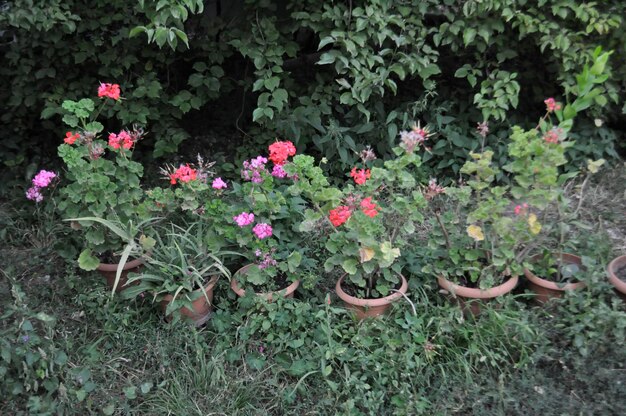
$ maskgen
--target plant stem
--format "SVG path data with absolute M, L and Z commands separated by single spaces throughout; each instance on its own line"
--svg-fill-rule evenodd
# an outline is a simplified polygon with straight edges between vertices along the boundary
M 318 212 L 322 215 L 322 217 L 326 219 L 326 221 L 330 224 L 332 228 L 335 233 L 339 233 L 339 231 L 337 229 L 327 216 L 326 217 L 317 202 L 313 202 L 314 206 Z
M 443 225 L 437 211 L 434 211 L 435 216 L 439 225 L 443 232 L 446 243 L 447 248 L 450 250 L 452 246 L 451 245 L 449 238 L 448 232 L 447 231 Z

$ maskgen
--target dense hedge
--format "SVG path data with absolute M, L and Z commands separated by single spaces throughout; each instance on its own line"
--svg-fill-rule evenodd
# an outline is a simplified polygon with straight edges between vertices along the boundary
M 220 133 L 223 141 L 244 140 L 249 151 L 278 137 L 292 139 L 300 149 L 319 152 L 336 167 L 351 163 L 366 143 L 385 155 L 398 132 L 418 120 L 430 123 L 439 134 L 431 141 L 432 153 L 425 156 L 431 170 L 457 173 L 468 151 L 481 144 L 474 132 L 476 123 L 488 118 L 491 130 L 487 143 L 498 151 L 511 123 L 527 124 L 544 110 L 536 105 L 548 96 L 562 97 L 575 92 L 573 74 L 579 71 L 596 45 L 615 51 L 610 62 L 612 73 L 605 90 L 590 103 L 586 118 L 573 129 L 578 141 L 571 154 L 574 168 L 587 158 L 614 157 L 613 144 L 625 138 L 626 89 L 625 32 L 620 29 L 626 14 L 621 0 L 582 3 L 572 0 L 457 0 L 281 1 L 163 0 L 156 2 L 113 0 L 20 0 L 0 3 L 0 46 L 4 63 L 0 70 L 6 88 L 0 89 L 3 128 L 0 133 L 0 158 L 5 166 L 26 165 L 56 146 L 63 135 L 60 102 L 91 94 L 97 82 L 120 82 L 128 102 L 115 116 L 121 125 L 144 124 L 150 133 L 145 148 L 157 156 L 175 152 L 184 139 L 202 137 L 219 125 L 233 128 Z M 219 139 L 212 151 L 223 149 Z

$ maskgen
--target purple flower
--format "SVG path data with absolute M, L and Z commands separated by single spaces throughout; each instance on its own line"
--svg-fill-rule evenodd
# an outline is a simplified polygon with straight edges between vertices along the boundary
M 21 339 L 23 343 L 27 343 L 30 339 L 31 338 L 27 335 L 23 335 L 21 338 Z
M 217 177 L 219 178 L 214 179 L 212 183 L 212 187 L 215 189 L 225 189 L 227 186 L 227 184 L 223 181 L 221 177 Z
M 244 180 L 250 181 L 256 183 L 261 183 L 263 180 L 262 173 L 267 171 L 265 165 L 267 162 L 267 158 L 259 156 L 249 161 L 243 161 L 243 168 L 241 171 L 241 175 Z
M 51 182 L 57 175 L 53 172 L 44 170 L 41 170 L 32 180 L 32 184 L 37 187 L 42 188 L 44 188 L 48 186 Z
M 233 218 L 233 219 L 237 224 L 239 227 L 243 227 L 248 225 L 254 222 L 254 215 L 255 214 L 251 213 L 242 212 L 242 213 L 234 217 Z
M 26 198 L 30 200 L 32 200 L 38 203 L 42 201 L 43 200 L 43 196 L 40 191 L 41 188 L 37 187 L 38 186 L 33 186 L 26 191 Z
M 267 238 L 272 236 L 272 227 L 268 224 L 264 223 L 260 223 L 256 225 L 255 225 L 253 229 L 254 234 L 258 237 L 256 238 L 262 239 Z
M 287 175 L 282 166 L 283 165 L 274 165 L 273 169 L 272 170 L 272 176 L 279 178 L 285 178 Z

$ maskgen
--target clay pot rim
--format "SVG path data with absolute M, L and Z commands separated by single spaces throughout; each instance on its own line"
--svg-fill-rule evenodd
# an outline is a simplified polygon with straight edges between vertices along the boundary
M 438 282 L 439 286 L 456 296 L 467 298 L 482 299 L 491 299 L 511 292 L 517 285 L 519 280 L 519 276 L 512 276 L 505 282 L 497 286 L 488 289 L 470 288 L 453 283 L 442 276 L 438 276 Z
M 219 275 L 213 275 L 203 288 L 199 288 L 194 290 L 191 292 L 186 292 L 182 295 L 184 295 L 197 292 L 204 291 L 205 294 L 213 289 L 213 288 L 217 283 L 220 277 Z M 173 298 L 173 296 L 171 293 L 167 293 L 161 300 L 161 302 L 164 301 L 170 302 Z M 182 296 L 181 295 L 180 292 L 178 297 Z M 204 296 L 199 297 L 204 299 Z
M 113 272 L 117 271 L 119 263 L 104 263 L 100 262 L 96 270 L 108 272 Z M 130 261 L 127 261 L 122 270 L 128 270 L 139 266 L 143 263 L 144 259 L 141 257 Z
M 626 282 L 622 281 L 616 274 L 617 270 L 620 266 L 626 266 L 626 255 L 622 255 L 617 257 L 610 262 L 607 268 L 607 272 L 609 279 L 610 283 L 615 287 L 615 289 L 624 294 L 626 294 Z
M 586 283 L 584 282 L 568 283 L 564 285 L 559 285 L 556 283 L 539 277 L 525 267 L 524 270 L 524 274 L 528 280 L 537 285 L 545 288 L 557 291 L 566 291 L 580 289 L 586 287 Z M 553 254 L 562 255 L 564 260 L 565 260 L 570 264 L 576 264 L 582 266 L 582 260 L 580 256 L 568 253 L 551 253 Z M 538 260 L 543 255 L 539 254 L 530 257 L 531 262 L 534 260 Z
M 347 275 L 347 274 L 342 275 L 338 280 L 335 288 L 336 292 L 340 299 L 349 304 L 362 307 L 375 307 L 388 305 L 402 297 L 408 290 L 408 283 L 406 279 L 402 274 L 398 273 L 401 279 L 401 285 L 397 292 L 382 298 L 376 299 L 362 299 L 349 295 L 341 288 L 341 284 Z
M 276 291 L 268 292 L 260 292 L 262 293 L 255 292 L 255 295 L 263 298 L 267 300 L 272 300 L 273 295 L 281 296 L 286 297 L 292 294 L 299 286 L 301 280 L 297 280 L 285 288 Z M 231 289 L 240 297 L 244 297 L 246 293 L 245 289 L 239 287 L 237 281 L 236 276 L 243 273 L 253 265 L 249 264 L 244 266 L 238 270 L 234 273 L 230 283 Z

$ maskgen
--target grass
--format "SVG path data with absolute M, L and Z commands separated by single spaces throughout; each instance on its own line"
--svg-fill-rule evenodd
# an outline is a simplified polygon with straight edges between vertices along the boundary
M 326 294 L 332 291 L 332 279 L 322 280 L 315 288 L 300 291 L 298 299 L 267 304 L 236 300 L 224 282 L 219 283 L 215 297 L 217 309 L 211 321 L 202 329 L 164 322 L 158 309 L 147 301 L 127 302 L 109 296 L 97 274 L 80 274 L 54 254 L 55 226 L 37 225 L 7 209 L 2 221 L 10 226 L 3 237 L 10 244 L 0 250 L 0 316 L 12 310 L 14 314 L 0 321 L 0 334 L 18 345 L 25 320 L 36 322 L 33 334 L 41 334 L 40 347 L 51 356 L 62 350 L 68 358 L 37 380 L 56 379 L 56 388 L 48 394 L 44 388 L 11 396 L 0 387 L 0 415 L 41 414 L 224 415 L 395 415 L 424 414 L 431 415 L 626 414 L 626 351 L 625 347 L 626 310 L 606 282 L 603 268 L 608 258 L 622 252 L 626 226 L 622 212 L 626 182 L 626 169 L 620 169 L 590 183 L 581 215 L 584 223 L 597 225 L 581 239 L 584 253 L 595 259 L 587 279 L 591 289 L 572 294 L 546 308 L 534 306 L 520 288 L 515 298 L 508 297 L 499 308 L 487 308 L 479 319 L 466 318 L 440 294 L 434 284 L 413 277 L 410 296 L 417 313 L 405 302 L 398 303 L 387 317 L 361 324 L 351 320 L 334 296 L 330 306 L 324 302 Z M 53 323 L 37 323 L 41 312 L 55 318 Z M 9 367 L 9 376 L 16 376 L 21 366 Z

